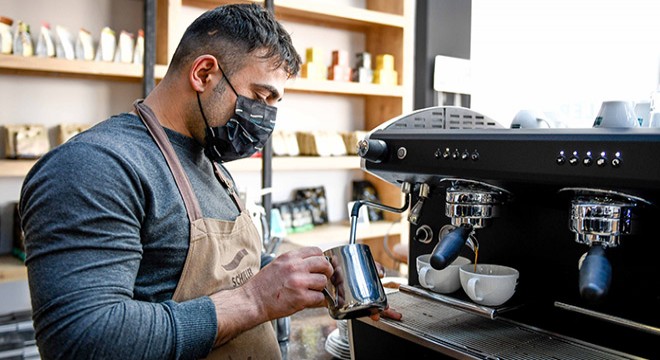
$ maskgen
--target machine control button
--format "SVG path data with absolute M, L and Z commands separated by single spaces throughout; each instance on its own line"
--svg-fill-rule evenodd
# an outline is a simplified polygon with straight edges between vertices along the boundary
M 616 168 L 621 166 L 622 161 L 621 157 L 621 154 L 618 150 L 614 155 L 616 156 L 611 160 L 611 165 Z
M 445 148 L 445 149 L 442 154 L 442 157 L 445 159 L 449 159 L 449 158 L 451 155 L 451 150 L 449 148 Z
M 397 151 L 397 157 L 402 160 L 403 159 L 406 157 L 407 153 L 407 149 L 404 147 L 400 147 Z
M 442 153 L 440 149 L 438 147 L 434 153 L 434 157 L 437 159 L 441 157 Z
M 556 163 L 559 165 L 564 165 L 566 162 L 566 157 L 562 155 L 561 155 L 556 158 Z
M 599 167 L 603 167 L 607 165 L 608 161 L 606 152 L 602 152 L 601 151 L 600 156 L 596 161 L 596 165 Z
M 468 151 L 469 150 L 464 150 L 462 154 L 461 155 L 461 159 L 464 160 L 468 160 L 470 156 L 470 155 Z
M 593 160 L 591 151 L 587 151 L 586 155 L 582 160 L 583 165 L 588 167 L 592 165 L 593 164 Z
M 579 156 L 578 158 L 578 153 L 579 152 L 575 151 L 571 154 L 573 155 L 568 159 L 569 164 L 573 166 L 577 165 L 580 161 Z
M 460 155 L 460 153 L 458 149 L 455 149 L 452 154 L 452 159 L 456 160 L 459 159 Z
M 565 153 L 564 151 L 560 151 L 559 154 L 556 159 L 556 163 L 559 165 L 564 165 L 566 162 L 566 158 Z
M 480 155 L 479 154 L 476 149 L 471 155 L 471 159 L 474 161 L 480 160 L 479 159 Z

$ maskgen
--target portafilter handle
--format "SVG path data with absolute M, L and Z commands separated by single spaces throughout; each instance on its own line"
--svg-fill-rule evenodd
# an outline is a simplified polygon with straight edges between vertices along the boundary
M 612 267 L 605 254 L 605 249 L 599 245 L 594 245 L 589 250 L 580 268 L 579 275 L 579 291 L 582 298 L 588 301 L 597 302 L 604 298 L 608 293 L 612 277 Z
M 472 225 L 468 224 L 462 224 L 444 235 L 439 241 L 433 250 L 430 260 L 430 263 L 433 268 L 437 270 L 442 270 L 452 263 L 458 256 L 462 248 L 468 241 L 470 236 L 474 230 Z

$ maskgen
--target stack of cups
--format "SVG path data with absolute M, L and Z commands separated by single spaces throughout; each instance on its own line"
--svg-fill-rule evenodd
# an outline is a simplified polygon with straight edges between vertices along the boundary
M 373 82 L 377 84 L 390 85 L 397 85 L 398 81 L 398 74 L 396 70 L 394 70 L 394 57 L 389 54 L 382 54 L 376 56 L 376 67 L 373 78 Z
M 356 82 L 365 83 L 372 83 L 373 79 L 373 72 L 371 66 L 371 53 L 367 52 L 356 53 L 356 67 L 352 73 L 352 81 Z
M 325 80 L 327 77 L 327 69 L 323 62 L 322 57 L 323 56 L 321 48 L 306 48 L 306 61 L 302 67 L 302 77 L 305 78 L 315 80 Z
M 641 125 L 637 116 L 631 103 L 627 101 L 604 101 L 593 124 L 593 128 L 635 128 Z
M 347 51 L 343 50 L 336 50 L 332 52 L 332 64 L 328 68 L 328 80 L 340 81 L 344 81 L 346 82 L 351 81 L 351 69 L 348 63 L 348 55 Z

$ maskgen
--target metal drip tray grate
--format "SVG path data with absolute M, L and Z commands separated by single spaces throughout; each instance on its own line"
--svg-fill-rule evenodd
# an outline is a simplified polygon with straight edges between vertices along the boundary
M 556 336 L 498 319 L 493 320 L 450 307 L 436 301 L 427 299 L 421 296 L 400 292 L 388 295 L 388 301 L 391 306 L 404 314 L 404 319 L 400 322 L 385 320 L 390 325 L 405 329 L 437 345 L 445 346 L 469 356 L 487 359 L 632 359 L 636 357 L 592 346 Z

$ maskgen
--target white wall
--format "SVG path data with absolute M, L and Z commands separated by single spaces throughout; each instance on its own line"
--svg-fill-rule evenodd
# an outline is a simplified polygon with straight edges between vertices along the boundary
M 660 0 L 472 0 L 472 28 L 471 53 L 473 88 L 472 108 L 489 116 L 508 126 L 518 110 L 525 108 L 555 113 L 572 127 L 591 127 L 602 101 L 618 99 L 635 102 L 647 100 L 660 82 Z

